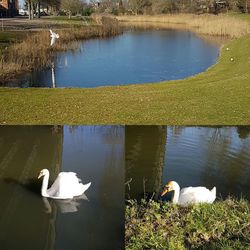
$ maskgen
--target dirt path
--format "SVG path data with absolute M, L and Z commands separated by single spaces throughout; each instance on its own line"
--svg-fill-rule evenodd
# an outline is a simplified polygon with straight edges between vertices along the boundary
M 41 19 L 30 20 L 29 21 L 27 17 L 19 17 L 17 18 L 8 18 L 0 19 L 0 24 L 1 28 L 3 25 L 4 30 L 37 30 L 49 28 L 61 28 L 62 24 L 57 23 L 55 20 L 50 20 L 41 18 Z

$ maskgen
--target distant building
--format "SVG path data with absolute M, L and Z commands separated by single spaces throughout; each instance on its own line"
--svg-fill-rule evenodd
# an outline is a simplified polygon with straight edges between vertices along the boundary
M 18 0 L 0 0 L 0 17 L 13 17 L 17 15 L 18 15 Z

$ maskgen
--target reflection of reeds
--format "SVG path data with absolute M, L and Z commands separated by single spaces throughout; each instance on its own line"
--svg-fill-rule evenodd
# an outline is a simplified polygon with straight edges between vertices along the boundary
M 75 49 L 75 41 L 93 38 L 98 37 L 107 37 L 119 34 L 121 31 L 119 27 L 116 22 L 106 21 L 102 25 L 72 28 L 56 31 L 59 33 L 60 37 L 56 42 L 55 46 L 50 46 L 50 35 L 48 30 L 43 30 L 28 37 L 20 43 L 17 43 L 12 46 L 1 55 L 0 56 L 0 76 L 6 80 L 6 78 L 17 73 L 24 71 L 29 71 L 33 69 L 41 67 L 45 67 L 51 64 L 55 52 L 64 51 L 70 49 Z
M 248 33 L 250 30 L 248 23 L 244 21 L 231 17 L 224 15 L 217 15 L 219 16 L 211 15 L 204 15 L 182 14 L 176 14 L 174 15 L 167 15 L 145 16 L 147 15 L 139 16 L 122 16 L 118 17 L 118 21 L 141 22 L 150 22 L 161 23 L 176 24 L 185 25 L 189 28 L 200 34 L 228 36 L 232 38 L 239 37 Z

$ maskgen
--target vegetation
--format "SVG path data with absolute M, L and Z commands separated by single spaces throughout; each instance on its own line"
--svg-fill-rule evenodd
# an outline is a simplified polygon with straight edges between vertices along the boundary
M 47 29 L 34 34 L 29 36 L 21 42 L 17 43 L 13 45 L 7 50 L 3 51 L 0 55 L 0 76 L 5 82 L 9 77 L 14 77 L 18 73 L 31 70 L 40 67 L 50 66 L 55 52 L 62 51 L 70 49 L 74 49 L 75 47 L 73 42 L 79 40 L 88 39 L 96 37 L 106 37 L 115 35 L 120 33 L 121 31 L 117 23 L 110 18 L 104 18 L 103 25 L 89 26 L 79 26 L 78 25 L 76 29 L 74 26 L 65 30 L 60 30 L 58 31 L 60 38 L 52 48 L 50 45 L 50 40 L 49 33 Z
M 4 88 L 0 89 L 0 107 L 1 111 L 0 124 L 140 124 L 211 125 L 244 125 L 249 124 L 250 119 L 249 100 L 250 59 L 249 55 L 250 47 L 250 34 L 238 39 L 231 41 L 222 49 L 220 58 L 218 63 L 205 72 L 195 76 L 182 80 L 148 84 L 111 87 L 103 87 L 91 89 L 18 89 Z
M 192 249 L 239 249 L 250 249 L 250 203 L 245 200 L 237 200 L 229 198 L 223 201 L 217 201 L 212 204 L 191 205 L 187 207 L 182 207 L 165 202 L 148 201 L 143 200 L 139 203 L 131 199 L 126 207 L 125 222 L 125 239 L 126 249 L 167 249 L 171 250 Z
M 242 20 L 237 19 L 239 18 L 233 18 L 232 16 L 222 15 L 215 16 L 213 15 L 203 15 L 181 14 L 177 14 L 175 15 L 161 15 L 147 16 L 143 15 L 135 16 L 121 16 L 117 17 L 119 21 L 132 22 L 130 23 L 136 22 L 145 23 L 149 22 L 158 24 L 156 23 L 164 24 L 162 23 L 171 24 L 180 24 L 185 25 L 190 29 L 194 30 L 196 33 L 208 35 L 227 36 L 232 38 L 236 38 L 245 35 L 250 32 L 249 22 Z
M 83 0 L 70 0 L 72 1 L 64 0 L 25 0 L 25 2 L 29 12 L 29 18 L 33 19 L 34 15 L 40 19 L 40 9 L 44 10 L 43 14 L 56 15 L 68 15 L 69 19 L 73 15 L 90 15 L 93 13 L 107 13 L 115 15 L 131 14 L 134 15 L 146 14 L 150 15 L 167 14 L 192 13 L 196 14 L 209 13 L 216 14 L 224 12 L 233 11 L 248 13 L 250 12 L 250 0 L 224 0 L 220 1 L 202 0 L 194 0 L 190 1 L 184 0 L 111 0 L 101 0 L 97 1 L 93 0 L 89 1 Z
M 24 33 L 20 32 L 6 31 L 1 31 L 0 34 L 0 54 L 1 52 L 1 51 L 5 49 L 10 45 L 19 41 L 24 38 Z

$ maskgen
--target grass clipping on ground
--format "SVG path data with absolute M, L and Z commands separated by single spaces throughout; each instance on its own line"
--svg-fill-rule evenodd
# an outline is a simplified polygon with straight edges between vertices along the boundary
M 131 200 L 126 207 L 125 228 L 125 237 L 126 249 L 167 249 L 171 250 L 186 249 L 250 249 L 250 205 L 248 201 L 244 200 L 235 200 L 229 198 L 223 201 L 217 201 L 212 204 L 191 205 L 187 207 L 182 207 L 166 202 L 159 202 L 142 200 L 141 203 Z

